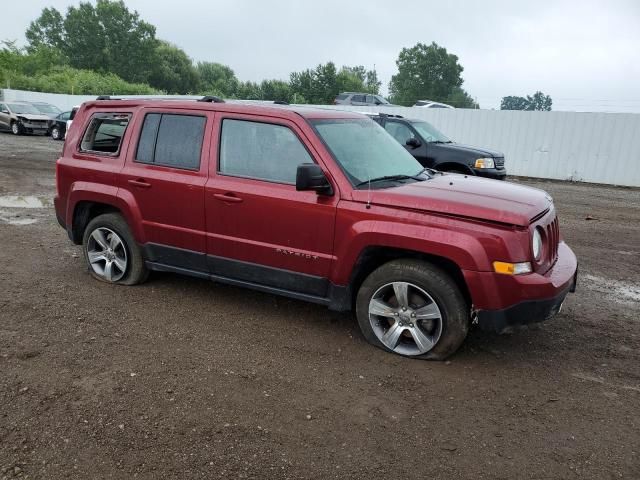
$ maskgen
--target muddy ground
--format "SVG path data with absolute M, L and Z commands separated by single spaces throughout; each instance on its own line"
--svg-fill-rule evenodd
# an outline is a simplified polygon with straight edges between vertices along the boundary
M 323 307 L 171 274 L 157 274 L 140 287 L 112 287 L 90 279 L 79 250 L 56 223 L 50 203 L 54 194 L 54 162 L 62 145 L 44 137 L 0 137 L 0 478 L 287 478 L 574 479 L 640 478 L 640 190 L 526 180 L 519 181 L 548 190 L 555 197 L 564 236 L 579 256 L 581 272 L 578 293 L 569 297 L 560 316 L 535 329 L 497 337 L 473 330 L 460 352 L 447 363 L 414 361 L 384 353 L 364 342 L 352 315 L 332 313 Z

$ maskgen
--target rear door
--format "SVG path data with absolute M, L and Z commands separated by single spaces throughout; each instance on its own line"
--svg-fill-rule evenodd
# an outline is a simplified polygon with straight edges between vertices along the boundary
M 303 163 L 320 163 L 317 154 L 308 143 L 304 134 L 293 122 L 268 117 L 220 113 L 216 121 L 217 148 L 212 149 L 212 155 L 217 155 L 217 161 L 211 161 L 210 177 L 206 187 L 206 206 L 209 262 L 212 273 L 244 281 L 321 297 L 325 297 L 328 284 L 327 278 L 332 264 L 334 225 L 339 193 L 334 184 L 334 196 L 323 196 L 311 191 L 296 191 L 295 182 L 297 166 Z
M 145 255 L 150 260 L 160 264 L 206 272 L 206 244 L 204 202 L 204 187 L 207 178 L 210 137 L 210 127 L 214 117 L 212 112 L 197 110 L 147 108 L 139 111 L 133 126 L 137 143 L 130 146 L 124 167 L 120 174 L 119 195 L 133 200 L 139 209 L 143 227 Z

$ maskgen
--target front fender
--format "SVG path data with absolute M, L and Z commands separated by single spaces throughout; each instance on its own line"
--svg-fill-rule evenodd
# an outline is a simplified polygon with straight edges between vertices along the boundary
M 527 235 L 508 228 L 460 219 L 411 213 L 411 217 L 402 218 L 402 213 L 396 210 L 394 217 L 386 216 L 382 219 L 374 218 L 355 220 L 363 214 L 360 206 L 353 206 L 358 212 L 343 211 L 339 213 L 336 226 L 335 261 L 331 279 L 334 284 L 347 286 L 353 268 L 362 252 L 368 247 L 386 247 L 405 250 L 442 257 L 455 263 L 461 270 L 482 271 L 492 271 L 492 261 L 502 259 L 517 258 L 523 254 L 520 250 L 521 240 L 514 241 L 514 235 Z

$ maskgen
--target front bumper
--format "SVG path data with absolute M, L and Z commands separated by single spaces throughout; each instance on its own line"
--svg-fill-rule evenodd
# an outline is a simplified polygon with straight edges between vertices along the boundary
M 24 129 L 34 132 L 44 132 L 48 131 L 48 122 L 39 122 L 24 120 L 18 122 Z
M 507 175 L 506 169 L 486 168 L 487 169 L 473 168 L 472 166 L 472 170 L 476 176 L 495 179 L 500 180 L 504 180 Z
M 557 314 L 568 293 L 576 290 L 578 266 L 576 256 L 564 242 L 560 242 L 558 249 L 558 257 L 553 267 L 544 274 L 533 273 L 513 276 L 487 272 L 472 272 L 463 271 L 477 311 L 478 324 L 482 330 L 501 333 L 516 326 L 545 321 Z

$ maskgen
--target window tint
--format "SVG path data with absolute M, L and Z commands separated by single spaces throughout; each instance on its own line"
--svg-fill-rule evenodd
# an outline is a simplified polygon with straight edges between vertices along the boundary
M 287 127 L 271 124 L 237 120 L 225 119 L 222 124 L 219 170 L 223 174 L 246 177 L 282 183 L 295 184 L 297 168 L 299 164 L 313 162 L 309 154 L 296 135 Z
M 136 153 L 136 160 L 145 163 L 153 163 L 172 167 L 197 170 L 200 165 L 201 151 L 206 121 L 205 117 L 200 116 L 169 114 L 153 114 L 146 114 Z
M 396 122 L 387 121 L 385 125 L 385 130 L 391 134 L 400 144 L 405 145 L 407 140 L 414 137 L 412 132 L 409 127 L 404 124 Z
M 80 150 L 90 152 L 98 152 L 112 155 L 116 155 L 119 153 L 123 135 L 129 122 L 131 114 L 115 113 L 101 113 L 93 116 L 86 130 L 81 143 Z

